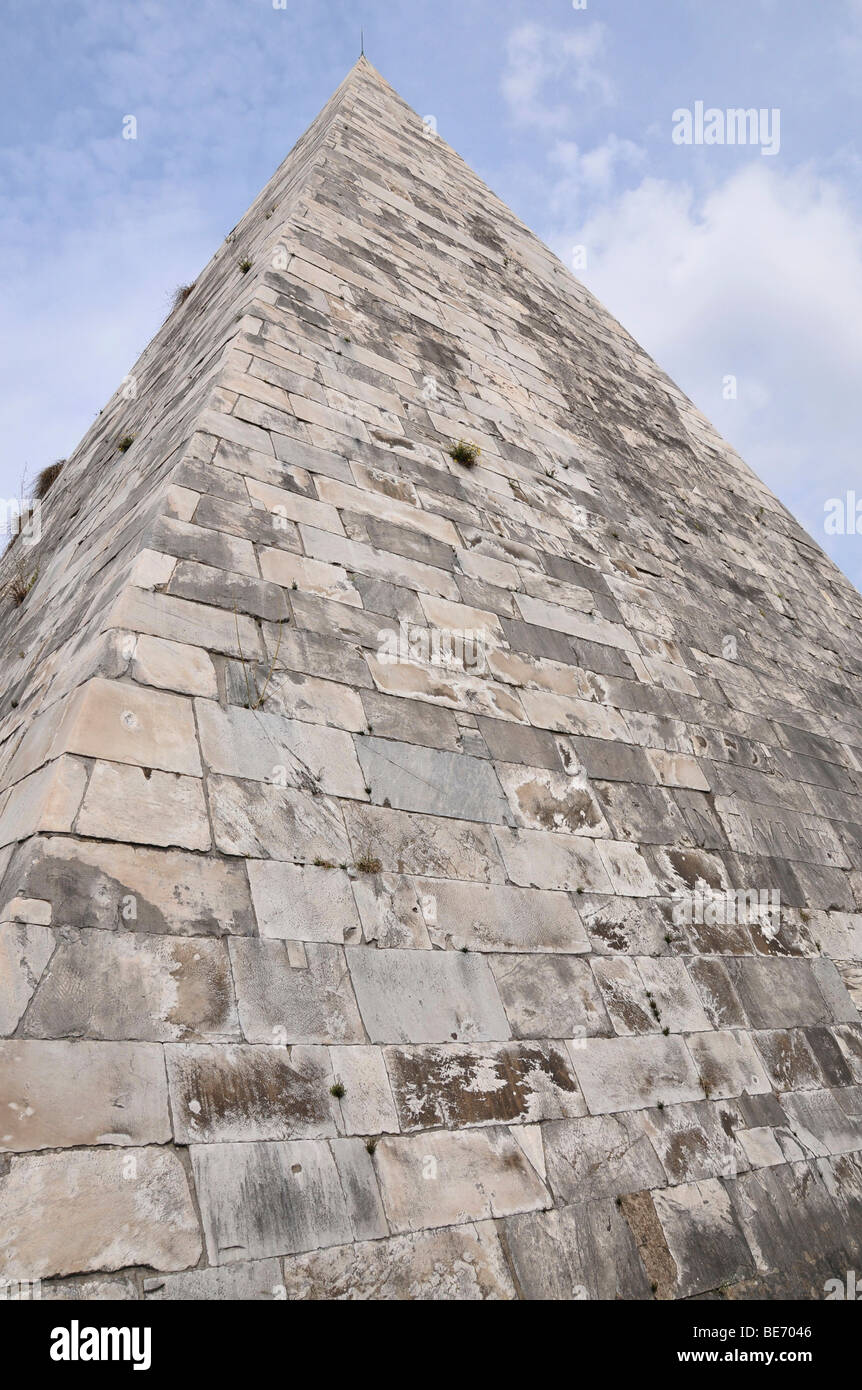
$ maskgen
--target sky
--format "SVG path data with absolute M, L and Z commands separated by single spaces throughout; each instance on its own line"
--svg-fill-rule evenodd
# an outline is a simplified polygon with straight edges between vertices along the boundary
M 517 214 L 561 257 L 704 412 L 858 586 L 862 588 L 862 482 L 858 417 L 862 386 L 862 0 L 469 0 L 197 0 L 5 0 L 0 83 L 0 501 L 20 496 L 22 477 L 71 452 L 165 317 L 175 287 L 193 280 L 358 57 L 361 26 L 369 59 Z M 728 110 L 756 110 L 757 127 L 730 144 Z

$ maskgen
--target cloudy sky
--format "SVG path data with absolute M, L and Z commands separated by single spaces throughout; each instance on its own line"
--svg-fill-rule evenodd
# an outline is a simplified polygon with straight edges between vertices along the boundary
M 0 497 L 17 496 L 21 475 L 70 452 L 165 316 L 173 288 L 194 278 L 355 60 L 363 24 L 369 58 L 421 115 L 434 115 L 440 132 L 495 190 L 576 272 L 715 423 L 856 583 L 862 586 L 862 535 L 825 533 L 826 502 L 862 490 L 858 416 L 862 359 L 862 0 L 528 0 L 413 0 L 402 6 L 375 0 L 6 0 L 0 86 Z M 682 117 L 700 102 L 708 109 L 754 108 L 771 114 L 757 144 L 677 143 Z M 137 140 L 122 139 L 127 115 L 137 118 Z

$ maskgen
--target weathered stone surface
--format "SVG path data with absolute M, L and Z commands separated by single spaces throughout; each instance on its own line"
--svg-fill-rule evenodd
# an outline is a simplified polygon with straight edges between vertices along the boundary
M 0 848 L 38 833 L 70 833 L 84 794 L 87 778 L 85 763 L 72 757 L 61 757 L 15 785 L 8 794 L 0 810 Z
M 564 1301 L 594 1299 L 609 1300 L 650 1298 L 650 1284 L 640 1259 L 632 1232 L 614 1201 L 608 1199 L 569 1206 L 547 1212 L 511 1217 L 502 1224 L 503 1240 L 524 1299 Z
M 747 1033 L 727 1031 L 695 1033 L 687 1039 L 688 1046 L 707 1094 L 717 1099 L 748 1094 L 753 1095 L 770 1091 L 770 1080 Z
M 160 691 L 143 689 L 135 685 L 96 678 L 83 685 L 72 698 L 47 755 L 51 758 L 67 752 L 193 776 L 202 775 L 196 743 L 191 702 L 181 697 Z M 26 739 L 19 755 L 25 755 Z
M 211 700 L 198 700 L 195 705 L 203 757 L 213 772 L 247 780 L 273 783 L 277 786 L 299 788 L 306 791 L 319 790 L 331 795 L 361 798 L 365 797 L 365 784 L 349 734 L 340 730 L 289 720 L 263 710 L 243 709 L 234 705 L 225 710 Z
M 497 773 L 508 799 L 516 824 L 526 827 L 594 836 L 607 835 L 609 831 L 600 807 L 585 781 L 557 771 L 511 764 L 496 764 Z
M 170 1091 L 175 1141 L 181 1144 L 215 1143 L 326 1137 L 336 1134 L 333 1102 L 328 1092 L 333 1080 L 325 1049 L 301 1047 L 179 1044 L 168 1046 L 165 1053 Z
M 7 1036 L 14 1033 L 49 961 L 55 947 L 55 934 L 47 927 L 9 922 L 0 925 L 0 1035 Z
M 145 1041 L 206 1040 L 237 1038 L 238 1026 L 227 954 L 223 943 L 201 938 L 146 937 L 86 930 L 67 940 L 61 940 L 38 987 L 24 1023 L 24 1036 L 36 1038 L 84 1037 L 96 1040 L 140 1039 Z
M 130 843 L 178 847 L 193 850 L 209 850 L 211 842 L 209 824 L 201 779 L 114 763 L 98 761 L 94 766 L 75 828 L 79 835 L 111 840 L 120 839 Z
M 695 1065 L 682 1039 L 650 1035 L 637 1038 L 587 1038 L 584 1047 L 570 1049 L 575 1072 L 590 1111 L 596 1114 L 647 1108 L 661 1103 L 665 1105 L 700 1099 L 704 1094 Z
M 196 646 L 170 641 L 157 637 L 142 635 L 136 641 L 131 673 L 136 681 L 144 685 L 215 699 L 218 692 L 214 665 L 208 654 Z
M 12 867 L 16 883 L 52 904 L 58 922 L 96 928 L 139 931 L 171 935 L 230 934 L 247 935 L 254 931 L 254 914 L 243 864 L 177 851 L 155 849 L 51 835 L 34 840 L 21 848 Z
M 557 1200 L 563 1204 L 581 1203 L 595 1199 L 664 1185 L 665 1176 L 655 1151 L 636 1116 L 597 1116 L 553 1121 L 543 1127 L 548 1183 Z
M 143 1296 L 146 1301 L 281 1301 L 285 1296 L 281 1264 L 277 1258 L 194 1270 L 186 1273 L 143 1278 Z
M 240 1023 L 247 1042 L 286 1045 L 301 1043 L 362 1042 L 366 1040 L 343 952 L 339 947 L 327 944 L 299 945 L 298 956 L 291 953 L 291 942 L 237 939 L 232 942 L 231 961 L 236 986 Z
M 344 817 L 350 839 L 357 857 L 367 853 L 379 858 L 385 871 L 455 879 L 467 879 L 489 883 L 503 882 L 503 872 L 493 838 L 487 827 L 416 814 L 411 815 L 386 808 L 360 806 L 355 803 L 344 807 Z
M 597 845 L 581 837 L 563 834 L 550 834 L 536 830 L 513 831 L 495 830 L 495 835 L 509 878 L 518 885 L 549 890 L 609 893 L 613 891 L 611 881 Z
M 704 1101 L 639 1112 L 638 1119 L 655 1152 L 659 1157 L 670 1184 L 686 1183 L 714 1177 L 731 1177 L 748 1167 L 744 1146 L 741 1150 L 736 1141 L 740 1118 L 735 1106 Z
M 404 950 L 370 950 L 347 947 L 346 954 L 359 1008 L 372 1043 L 420 1043 L 465 1042 L 508 1039 L 511 1034 L 487 960 L 475 955 Z
M 515 1299 L 516 1292 L 491 1222 L 478 1223 L 394 1237 L 386 1240 L 331 1248 L 305 1255 L 284 1258 L 284 1285 L 288 1300 L 413 1301 L 491 1301 Z
M 824 1279 L 847 1267 L 848 1251 L 854 1245 L 854 1236 L 847 1230 L 846 1220 L 831 1198 L 823 1178 L 815 1166 L 806 1162 L 758 1168 L 742 1175 L 726 1185 L 734 1213 L 752 1252 L 758 1273 L 782 1271 L 786 1274 L 785 1294 L 797 1298 L 823 1298 Z M 788 1250 L 803 1250 L 805 1258 L 788 1260 Z
M 497 885 L 445 881 L 441 879 L 414 879 L 430 941 L 436 946 L 469 951 L 558 952 L 574 954 L 589 951 L 589 942 L 572 899 L 568 895 Z
M 585 1108 L 565 1048 L 560 1045 L 523 1043 L 488 1046 L 461 1046 L 452 1044 L 433 1047 L 386 1049 L 386 1059 L 402 1131 L 441 1127 L 452 1128 L 497 1123 L 530 1122 L 585 1114 Z
M 249 860 L 247 865 L 253 903 L 261 937 L 311 942 L 320 941 L 341 944 L 358 940 L 361 933 L 360 919 L 349 878 L 346 872 L 335 867 L 300 866 L 276 861 Z
M 269 858 L 279 860 L 309 862 L 318 857 L 343 864 L 349 857 L 349 847 L 340 810 L 332 800 L 287 788 L 215 775 L 207 778 L 215 844 L 223 853 L 251 858 Z
M 386 1213 L 393 1233 L 450 1225 L 549 1207 L 551 1203 L 547 1190 L 505 1127 L 454 1132 L 437 1131 L 415 1136 L 383 1137 L 375 1150 L 374 1161 Z
M 19 1040 L 0 1043 L 0 1151 L 25 1151 L 105 1144 L 117 1146 L 165 1143 L 171 1136 L 162 1048 L 148 1043 Z
M 521 1038 L 583 1039 L 612 1032 L 601 997 L 586 961 L 567 956 L 531 955 L 491 956 L 491 966 L 514 1037 Z
M 0 1209 L 5 1213 L 0 1234 L 0 1274 L 8 1278 L 32 1279 L 140 1265 L 167 1271 L 195 1266 L 201 1254 L 201 1239 L 185 1172 L 179 1158 L 171 1151 L 155 1148 L 108 1150 L 81 1149 L 67 1152 L 12 1158 L 7 1172 L 0 1177 Z
M 361 920 L 364 941 L 386 948 L 412 947 L 430 949 L 431 944 L 422 908 L 433 918 L 435 900 L 433 894 L 420 901 L 416 880 L 407 876 L 363 873 L 352 880 L 353 897 Z
M 753 1028 L 791 1028 L 807 1024 L 818 1024 L 832 1021 L 832 1013 L 818 986 L 812 967 L 808 962 L 785 959 L 756 960 L 734 958 L 726 962 L 726 966 Z
M 700 1294 L 741 1279 L 754 1272 L 754 1264 L 749 1246 L 738 1224 L 725 1187 L 714 1178 L 704 1181 L 670 1188 L 653 1193 L 653 1199 L 666 1241 L 677 1270 L 677 1295 L 684 1298 Z
M 394 809 L 489 823 L 501 823 L 508 819 L 510 812 L 490 763 L 478 759 L 373 737 L 357 739 L 358 756 L 374 804 L 390 806 Z
M 354 1239 L 350 1216 L 336 1164 L 328 1145 L 322 1141 L 273 1143 L 236 1143 L 193 1146 L 190 1152 L 210 1264 L 221 1265 L 343 1244 Z
M 356 1137 L 333 1139 L 331 1147 L 350 1216 L 354 1239 L 361 1241 L 386 1237 L 389 1233 L 370 1153 L 363 1139 Z
M 400 1126 L 382 1049 L 376 1047 L 354 1046 L 331 1046 L 328 1051 L 334 1078 L 344 1089 L 344 1095 L 337 1100 L 343 1127 L 348 1134 L 377 1135 L 386 1132 L 398 1132 Z

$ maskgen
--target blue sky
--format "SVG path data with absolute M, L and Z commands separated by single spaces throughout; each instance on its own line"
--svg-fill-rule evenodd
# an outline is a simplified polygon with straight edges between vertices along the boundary
M 378 0 L 288 0 L 281 10 L 270 0 L 40 0 L 6 0 L 0 75 L 0 496 L 16 497 L 22 473 L 69 454 L 163 319 L 174 287 L 192 281 L 356 59 L 363 24 L 368 56 L 421 115 L 434 115 L 440 132 L 494 189 L 569 264 L 580 246 L 578 274 L 715 423 L 855 582 L 862 585 L 862 534 L 825 534 L 826 501 L 862 490 L 858 414 L 862 360 L 862 0 L 587 0 L 583 9 L 566 0 L 413 0 L 401 7 Z M 780 110 L 780 148 L 770 156 L 755 145 L 673 143 L 674 111 L 714 107 Z M 137 140 L 121 138 L 126 115 L 137 117 Z

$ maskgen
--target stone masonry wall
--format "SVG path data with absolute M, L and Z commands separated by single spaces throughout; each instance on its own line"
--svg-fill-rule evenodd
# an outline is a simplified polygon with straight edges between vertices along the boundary
M 117 391 L 46 500 L 42 541 L 25 558 L 39 576 L 21 607 L 3 612 L 0 673 L 0 1279 L 41 1281 L 43 1298 L 532 1298 L 815 1297 L 862 1258 L 862 657 L 859 595 L 781 505 L 629 336 L 362 59 L 140 358 L 132 399 Z M 482 449 L 472 468 L 448 455 L 460 438 Z M 763 894 L 755 913 L 733 895 Z

